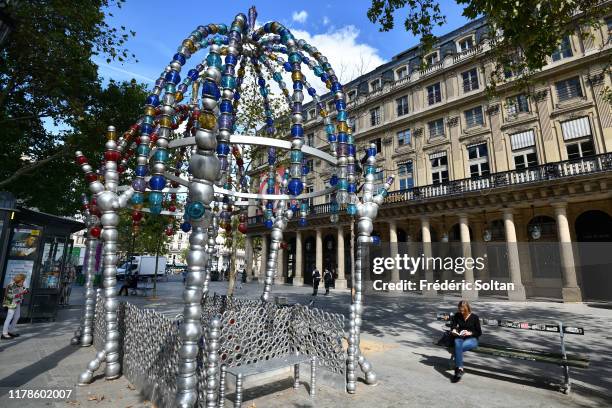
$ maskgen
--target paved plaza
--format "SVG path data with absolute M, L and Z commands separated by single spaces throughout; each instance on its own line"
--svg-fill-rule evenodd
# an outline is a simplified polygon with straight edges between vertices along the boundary
M 371 388 L 360 381 L 356 394 L 350 395 L 319 381 L 315 399 L 309 399 L 308 386 L 293 390 L 291 377 L 279 376 L 262 381 L 246 382 L 244 407 L 447 407 L 451 405 L 458 407 L 591 407 L 612 405 L 612 336 L 608 330 L 612 321 L 612 307 L 608 304 L 566 304 L 548 301 L 515 303 L 494 299 L 479 300 L 473 303 L 475 312 L 482 316 L 546 322 L 560 320 L 565 323 L 584 327 L 586 334 L 582 336 L 567 336 L 568 352 L 588 354 L 592 365 L 586 370 L 572 369 L 573 391 L 568 397 L 556 390 L 562 374 L 559 367 L 530 362 L 487 357 L 468 353 L 466 357 L 467 373 L 460 384 L 451 384 L 447 351 L 432 345 L 432 340 L 439 336 L 441 323 L 435 321 L 435 313 L 440 310 L 453 310 L 458 298 L 446 297 L 427 299 L 417 295 L 379 294 L 366 298 L 362 344 L 365 353 L 378 373 L 379 385 Z M 0 343 L 0 407 L 152 407 L 125 378 L 106 382 L 100 370 L 91 385 L 75 388 L 76 380 L 94 354 L 94 349 L 70 346 L 70 339 L 82 316 L 83 288 L 75 287 L 70 306 L 61 311 L 56 322 L 51 322 L 20 325 L 21 338 Z M 484 327 L 483 341 L 558 351 L 558 338 L 556 334 Z M 182 311 L 182 280 L 159 283 L 157 299 L 133 296 L 125 299 L 144 307 L 151 307 L 172 317 Z M 14 389 L 72 389 L 76 392 L 70 400 L 61 402 L 19 401 L 9 399 L 9 390 Z M 333 291 L 329 296 L 318 295 L 314 305 L 329 311 L 348 314 L 349 291 Z M 274 286 L 274 294 L 287 297 L 289 302 L 309 303 L 312 299 L 309 287 Z M 257 297 L 263 285 L 250 283 L 237 290 L 237 296 Z M 211 291 L 223 294 L 226 283 L 212 282 Z M 230 391 L 225 406 L 231 406 L 233 396 Z

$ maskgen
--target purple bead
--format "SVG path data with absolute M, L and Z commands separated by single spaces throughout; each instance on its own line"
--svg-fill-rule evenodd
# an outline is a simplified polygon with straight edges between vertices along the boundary
M 219 128 L 232 129 L 233 124 L 233 120 L 231 115 L 224 114 L 219 116 Z
M 222 171 L 226 171 L 228 167 L 229 163 L 227 157 L 219 157 L 220 164 L 220 168 Z
M 133 180 L 132 185 L 135 191 L 144 192 L 146 189 L 147 184 L 144 178 L 137 178 Z

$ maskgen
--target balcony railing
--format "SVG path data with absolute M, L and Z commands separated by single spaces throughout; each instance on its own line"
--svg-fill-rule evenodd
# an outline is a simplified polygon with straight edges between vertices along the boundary
M 612 171 L 612 153 L 605 153 L 595 156 L 587 157 L 580 159 L 550 163 L 529 168 L 496 173 L 486 176 L 449 181 L 441 184 L 423 186 L 390 192 L 382 205 L 414 201 L 420 201 L 442 197 L 449 197 L 461 194 L 517 185 L 526 185 L 539 182 L 555 180 L 596 173 Z M 310 215 L 321 215 L 330 213 L 330 203 L 324 203 L 310 207 Z M 249 217 L 248 224 L 252 225 L 263 222 L 263 216 Z

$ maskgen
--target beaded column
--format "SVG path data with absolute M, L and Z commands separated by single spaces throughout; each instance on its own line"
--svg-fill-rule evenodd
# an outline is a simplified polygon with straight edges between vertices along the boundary
M 219 385 L 217 378 L 219 364 L 218 359 L 219 339 L 221 323 L 220 316 L 216 316 L 210 321 L 206 336 L 206 408 L 217 408 L 218 387 Z
M 354 296 L 350 310 L 349 332 L 347 356 L 347 391 L 353 394 L 356 390 L 356 367 L 358 363 L 365 374 L 367 384 L 376 384 L 376 375 L 370 364 L 360 352 L 360 330 L 362 319 L 363 304 L 362 285 L 362 272 L 365 268 L 363 254 L 365 244 L 372 242 L 371 234 L 373 229 L 373 222 L 377 216 L 378 208 L 382 203 L 393 181 L 393 176 L 389 177 L 380 192 L 376 194 L 374 190 L 374 175 L 376 171 L 376 147 L 373 143 L 368 151 L 365 179 L 363 190 L 362 202 L 357 204 L 358 232 L 355 266 Z
M 85 223 L 87 231 L 87 238 L 84 258 L 86 261 L 83 268 L 83 273 L 85 277 L 86 300 L 83 318 L 80 326 L 71 340 L 71 344 L 75 345 L 79 344 L 84 347 L 91 346 L 93 339 L 93 323 L 95 304 L 96 300 L 93 288 L 93 274 L 95 266 L 95 254 L 98 243 L 98 238 L 101 231 L 98 225 L 100 220 L 89 211 L 90 204 L 85 194 L 83 194 L 82 200 L 83 200 L 85 216 Z
M 99 352 L 95 359 L 90 362 L 87 369 L 79 378 L 79 384 L 86 384 L 91 382 L 94 371 L 98 369 L 101 363 L 105 360 L 105 379 L 110 380 L 119 377 L 121 373 L 121 364 L 119 360 L 119 336 L 117 316 L 118 303 L 116 296 L 117 245 L 119 217 L 117 210 L 126 205 L 135 190 L 129 188 L 120 196 L 116 193 L 119 176 L 117 169 L 117 163 L 121 157 L 121 149 L 125 146 L 124 142 L 117 145 L 115 127 L 109 126 L 107 133 L 104 172 L 105 185 L 100 182 L 95 175 L 92 168 L 87 162 L 81 152 L 77 152 L 77 159 L 86 175 L 86 179 L 90 182 L 89 187 L 96 200 L 96 204 L 101 213 L 101 220 L 102 228 L 101 237 L 103 241 L 103 275 L 104 303 L 106 327 L 106 337 L 104 345 L 104 350 Z
M 269 301 L 271 289 L 277 265 L 278 250 L 283 239 L 283 232 L 285 229 L 289 220 L 293 216 L 293 211 L 289 208 L 287 208 L 287 204 L 285 200 L 279 200 L 277 206 L 277 212 L 273 222 L 271 234 L 271 240 L 268 252 L 268 258 L 266 266 L 263 292 L 261 298 L 264 301 Z M 288 182 L 286 177 L 283 177 L 281 192 L 281 194 L 285 194 Z
M 88 237 L 86 243 L 85 258 L 87 261 L 84 266 L 85 284 L 86 297 L 84 315 L 81 326 L 71 341 L 74 345 L 79 344 L 84 347 L 92 346 L 93 338 L 93 324 L 95 305 L 96 301 L 95 294 L 93 287 L 93 280 L 95 265 L 95 254 L 98 243 L 98 239 L 93 237 L 88 231 Z

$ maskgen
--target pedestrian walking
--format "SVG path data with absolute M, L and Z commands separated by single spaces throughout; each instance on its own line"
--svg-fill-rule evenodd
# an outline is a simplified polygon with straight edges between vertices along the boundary
M 318 269 L 317 270 L 316 266 L 312 273 L 312 278 L 313 292 L 312 296 L 317 296 L 319 284 L 321 279 L 321 275 Z
M 328 295 L 333 282 L 333 276 L 330 270 L 326 268 L 323 275 L 324 285 L 326 290 L 325 295 Z
M 26 278 L 25 274 L 16 274 L 13 280 L 6 288 L 4 296 L 3 307 L 8 308 L 7 315 L 3 327 L 1 339 L 11 339 L 20 336 L 16 332 L 16 326 L 20 317 L 20 307 L 24 297 L 28 292 L 27 288 L 24 287 L 25 278 Z

